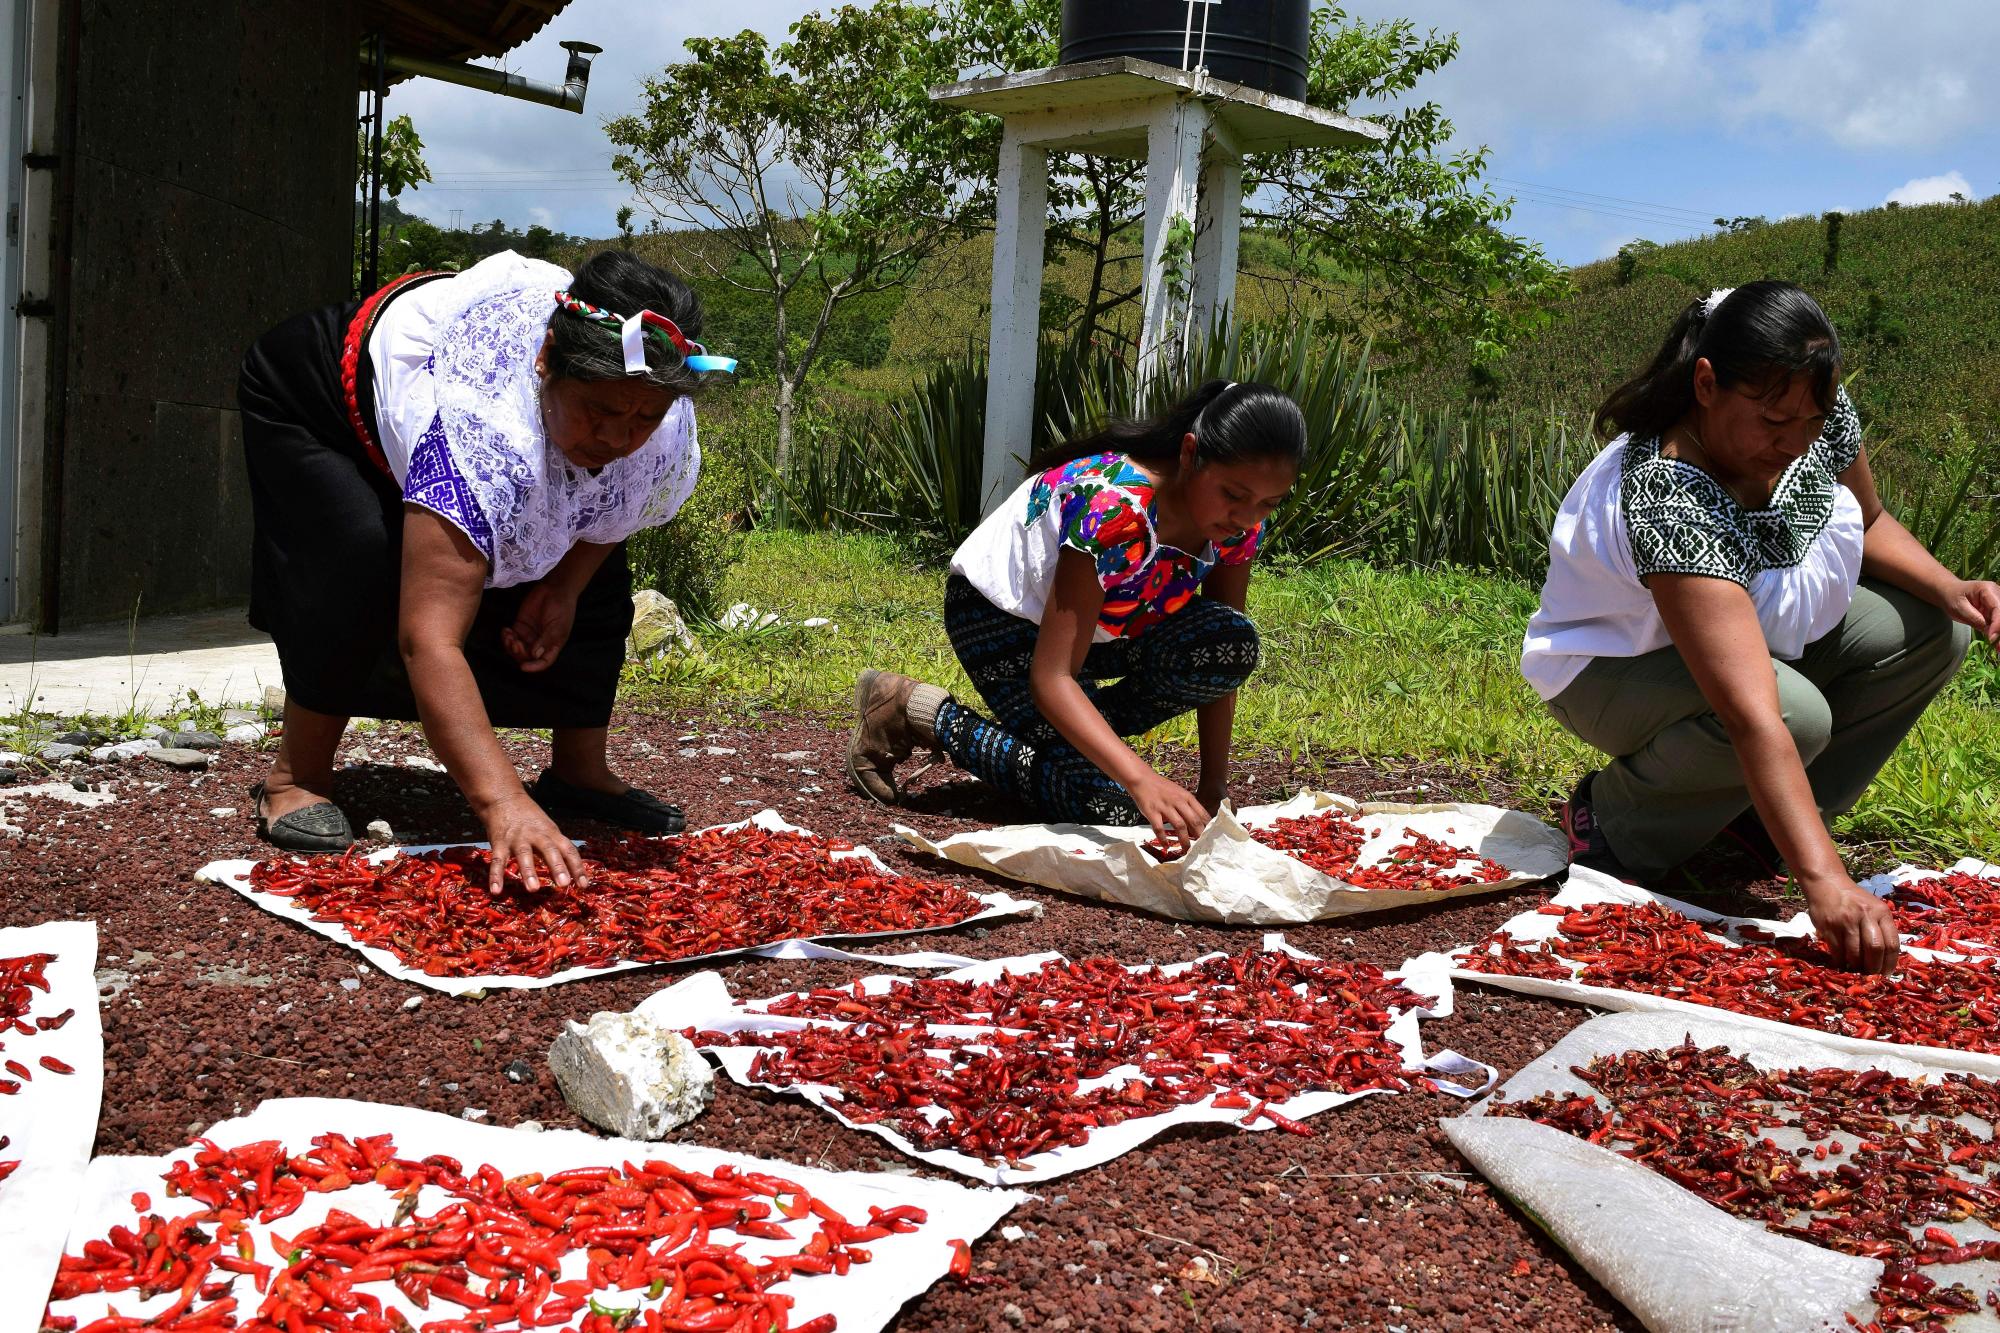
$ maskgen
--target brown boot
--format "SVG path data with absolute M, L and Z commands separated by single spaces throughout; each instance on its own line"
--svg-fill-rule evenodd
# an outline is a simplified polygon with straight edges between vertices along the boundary
M 899 674 L 869 669 L 860 675 L 855 692 L 857 719 L 847 750 L 848 775 L 864 794 L 886 805 L 899 799 L 893 768 L 921 746 L 936 746 L 935 718 L 938 706 L 946 696 L 943 690 Z

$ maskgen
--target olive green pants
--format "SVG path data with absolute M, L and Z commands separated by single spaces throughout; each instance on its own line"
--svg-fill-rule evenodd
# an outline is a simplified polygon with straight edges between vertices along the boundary
M 1596 658 L 1548 707 L 1567 731 L 1615 758 L 1594 778 L 1590 800 L 1599 825 L 1619 861 L 1641 878 L 1663 875 L 1703 847 L 1752 804 L 1730 737 L 1702 694 L 1677 649 L 1670 646 L 1635 658 Z M 1970 645 L 1970 631 L 1930 604 L 1887 584 L 1864 578 L 1843 621 L 1791 663 L 1773 659 L 1783 720 L 1794 739 L 1823 818 L 1851 809 L 1929 703 L 1958 669 Z

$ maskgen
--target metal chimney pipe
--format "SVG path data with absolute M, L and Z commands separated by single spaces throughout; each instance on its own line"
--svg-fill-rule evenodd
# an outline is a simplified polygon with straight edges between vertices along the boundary
M 560 44 L 569 54 L 564 84 L 559 86 L 536 81 L 509 72 L 473 64 L 455 64 L 391 52 L 386 58 L 386 68 L 397 73 L 432 78 L 578 113 L 583 112 L 592 58 L 604 48 L 584 41 L 565 41 Z

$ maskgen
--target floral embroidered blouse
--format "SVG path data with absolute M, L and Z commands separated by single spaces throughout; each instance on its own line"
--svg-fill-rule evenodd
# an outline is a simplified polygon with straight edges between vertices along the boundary
M 1083 457 L 1028 478 L 960 545 L 951 566 L 1000 609 L 1039 623 L 1063 547 L 1090 555 L 1105 595 L 1093 640 L 1100 642 L 1138 635 L 1190 603 L 1216 565 L 1249 564 L 1256 555 L 1262 524 L 1191 554 L 1157 539 L 1155 487 L 1152 478 L 1122 454 L 1106 453 Z

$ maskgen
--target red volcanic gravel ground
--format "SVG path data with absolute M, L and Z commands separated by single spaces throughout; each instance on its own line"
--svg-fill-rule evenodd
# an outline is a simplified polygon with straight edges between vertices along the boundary
M 191 878 L 211 858 L 264 855 L 251 830 L 249 788 L 268 758 L 235 746 L 205 775 L 166 773 L 151 764 L 62 770 L 62 775 L 111 783 L 117 802 L 88 810 L 32 799 L 13 816 L 25 835 L 0 841 L 0 925 L 87 916 L 98 920 L 107 1065 L 99 1153 L 160 1153 L 268 1096 L 325 1095 L 407 1104 L 455 1115 L 481 1107 L 490 1123 L 577 1126 L 547 1071 L 544 1056 L 563 1019 L 631 1007 L 679 972 L 665 969 L 461 1001 L 383 978 L 350 951 Z M 902 1313 L 897 1329 L 1259 1329 L 1304 1327 L 1427 1330 L 1633 1328 L 1629 1315 L 1455 1155 L 1434 1124 L 1461 1104 L 1438 1094 L 1373 1097 L 1312 1119 L 1315 1138 L 1208 1127 L 1178 1130 L 1110 1164 L 1053 1181 L 1006 1220 L 1026 1233 L 1012 1243 L 994 1232 L 973 1247 L 981 1287 L 942 1281 Z M 753 727 L 678 716 L 625 715 L 613 739 L 613 761 L 627 777 L 684 805 L 692 828 L 736 819 L 767 803 L 812 831 L 874 843 L 897 868 L 978 882 L 884 841 L 896 818 L 937 834 L 1021 817 L 976 785 L 935 770 L 920 781 L 914 810 L 886 811 L 849 792 L 838 773 L 844 738 L 822 722 L 768 713 Z M 1183 925 L 1015 887 L 1046 902 L 1045 917 L 937 936 L 936 946 L 987 957 L 1050 950 L 1165 962 L 1255 944 L 1260 932 Z M 357 829 L 384 818 L 404 842 L 462 841 L 480 832 L 447 776 L 402 762 L 428 753 L 414 727 L 349 733 L 338 793 Z M 836 1169 L 911 1171 L 914 1164 L 803 1103 L 718 1080 L 714 1106 L 683 1133 L 685 1140 Z M 1304 949 L 1393 965 L 1416 953 L 1471 941 L 1547 895 L 1534 887 L 1458 906 L 1399 912 L 1289 931 Z M 1423 1025 L 1426 1048 L 1450 1047 L 1511 1072 L 1588 1016 L 1577 1007 L 1462 986 L 1455 1017 Z M 1357 795 L 1425 799 L 1410 787 L 1505 802 L 1510 793 L 1432 770 L 1302 769 L 1267 760 L 1245 764 L 1238 802 L 1274 799 L 1308 782 Z M 866 968 L 758 960 L 721 969 L 738 995 L 847 981 Z M 507 739 L 526 776 L 543 762 L 532 737 Z M 517 1086 L 502 1071 L 523 1059 L 534 1077 Z

